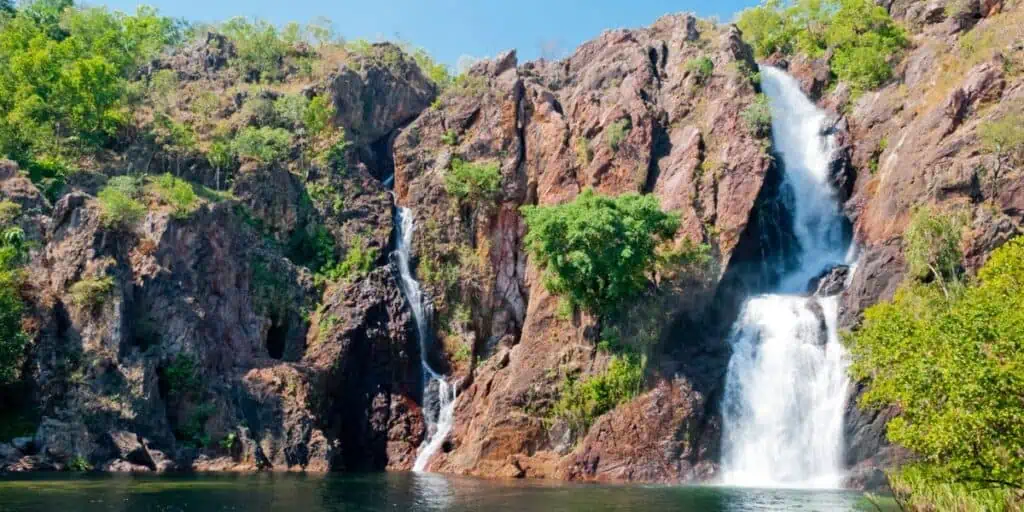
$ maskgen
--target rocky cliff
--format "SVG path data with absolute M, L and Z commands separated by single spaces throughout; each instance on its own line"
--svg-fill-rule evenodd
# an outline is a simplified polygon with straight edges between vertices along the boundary
M 229 66 L 231 43 L 214 34 L 161 57 L 148 72 L 171 71 L 182 89 L 171 109 L 184 117 L 208 90 L 220 96 L 215 115 L 237 125 L 256 124 L 261 101 L 290 92 L 328 96 L 350 141 L 340 173 L 307 159 L 298 146 L 276 164 L 248 164 L 228 173 L 201 156 L 182 155 L 141 136 L 77 174 L 53 204 L 9 161 L 1 164 L 0 194 L 22 208 L 18 223 L 33 243 L 23 296 L 30 305 L 23 400 L 7 400 L 32 427 L 0 450 L 0 467 L 10 470 L 61 468 L 83 461 L 105 470 L 409 470 L 428 431 L 418 343 L 388 255 L 393 248 L 395 204 L 413 210 L 416 271 L 432 301 L 438 352 L 427 355 L 457 381 L 455 426 L 428 469 L 468 475 L 614 481 L 675 482 L 711 479 L 717 472 L 720 418 L 717 410 L 730 351 L 724 338 L 743 296 L 760 285 L 745 278 L 763 255 L 762 227 L 778 220 L 771 204 L 782 173 L 772 156 L 770 138 L 748 122 L 744 113 L 758 99 L 757 64 L 737 28 L 672 14 L 643 29 L 608 31 L 563 60 L 520 63 L 513 51 L 479 63 L 441 91 L 403 51 L 387 43 L 329 65 L 327 73 L 304 78 L 290 69 L 283 90 L 243 88 L 246 79 Z M 862 254 L 842 299 L 841 324 L 853 329 L 865 307 L 891 296 L 903 277 L 901 235 L 914 206 L 967 207 L 971 221 L 964 266 L 977 269 L 991 250 L 1021 230 L 1024 175 L 1014 169 L 994 176 L 978 135 L 984 121 L 1024 108 L 1024 49 L 1019 34 L 1022 8 L 981 0 L 954 14 L 940 2 L 893 1 L 885 8 L 914 31 L 890 84 L 854 98 L 844 83 L 831 84 L 827 60 L 800 57 L 770 59 L 799 78 L 808 94 L 834 113 L 832 127 L 841 143 L 832 167 Z M 648 192 L 683 218 L 678 238 L 709 245 L 711 261 L 698 273 L 664 277 L 614 325 L 582 313 L 565 315 L 522 246 L 526 229 L 520 206 L 566 203 L 587 187 L 606 194 Z M 611 360 L 597 345 L 608 328 L 642 340 L 653 349 L 644 393 L 579 430 L 549 414 L 566 379 L 600 374 Z M 143 221 L 127 227 L 104 223 L 95 195 L 112 176 L 170 170 L 206 191 L 187 215 L 152 197 Z M 874 469 L 901 456 L 884 442 L 884 423 L 895 411 L 860 411 L 852 394 L 848 415 L 848 461 L 863 485 Z M 455 161 L 498 166 L 501 182 L 495 195 L 468 200 L 449 194 L 444 177 Z M 310 238 L 330 238 L 331 258 L 368 253 L 367 271 L 325 283 L 313 277 Z M 691 63 L 710 60 L 710 74 Z

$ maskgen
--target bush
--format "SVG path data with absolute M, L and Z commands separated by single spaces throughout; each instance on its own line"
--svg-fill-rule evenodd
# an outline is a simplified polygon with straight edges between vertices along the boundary
M 493 199 L 499 190 L 501 176 L 498 163 L 477 164 L 464 161 L 458 158 L 453 158 L 450 167 L 444 177 L 444 182 L 447 193 L 461 201 L 468 200 L 476 201 Z
M 200 392 L 202 388 L 202 382 L 198 372 L 198 366 L 194 358 L 189 355 L 178 355 L 171 363 L 164 368 L 162 375 L 167 385 L 169 394 L 178 397 L 183 397 L 195 394 Z
M 146 212 L 146 207 L 131 195 L 124 190 L 125 182 L 115 181 L 112 185 L 105 186 L 98 194 L 98 200 L 101 208 L 100 217 L 102 224 L 108 228 L 121 229 L 127 229 L 142 219 Z
M 70 287 L 69 291 L 71 295 L 72 302 L 80 307 L 87 308 L 93 308 L 103 304 L 114 289 L 115 283 L 113 277 L 108 276 L 93 278 L 84 278 L 79 281 Z
M 589 140 L 584 137 L 576 137 L 574 146 L 577 158 L 577 165 L 581 167 L 585 167 L 590 164 L 594 156 L 593 149 Z
M 250 21 L 243 17 L 236 17 L 224 23 L 220 28 L 221 32 L 226 36 L 231 39 L 235 46 L 236 56 L 231 62 L 248 81 L 273 81 L 281 78 L 284 59 L 288 53 L 290 47 L 280 36 L 275 26 L 262 20 Z
M 714 69 L 714 62 L 709 58 L 703 55 L 703 57 L 691 59 L 686 63 L 685 68 L 687 72 L 693 75 L 696 79 L 697 83 L 704 83 L 712 76 Z
M 377 248 L 368 248 L 365 239 L 357 238 L 347 251 L 343 260 L 336 265 L 329 267 L 322 274 L 317 274 L 316 279 L 319 283 L 327 282 L 348 281 L 364 276 L 370 272 L 378 258 Z
M 292 134 L 285 129 L 264 127 L 259 128 L 247 127 L 238 133 L 232 143 L 232 150 L 238 157 L 255 161 L 264 164 L 270 164 L 278 162 L 286 157 L 291 152 Z
M 27 336 L 22 329 L 22 315 L 24 311 L 24 304 L 18 291 L 21 286 L 21 280 L 19 275 L 14 269 L 0 269 L 0 385 L 11 384 L 19 380 L 25 347 L 29 341 Z
M 154 180 L 154 189 L 161 200 L 169 205 L 173 208 L 173 216 L 177 218 L 187 218 L 197 207 L 198 197 L 194 190 L 193 185 L 187 181 L 177 178 L 167 172 Z
M 526 206 L 522 208 L 528 228 L 524 242 L 532 257 L 544 271 L 544 283 L 548 290 L 566 298 L 572 306 L 580 306 L 598 314 L 610 314 L 644 290 L 657 263 L 657 248 L 661 243 L 672 239 L 680 225 L 679 215 L 661 211 L 656 197 L 650 195 L 626 194 L 613 198 L 598 195 L 586 189 L 572 202 L 554 206 Z
M 915 452 L 919 473 L 928 483 L 956 482 L 975 490 L 986 487 L 1024 489 L 1024 410 L 1021 406 L 1021 391 L 1024 374 L 1024 237 L 1018 237 L 992 253 L 973 284 L 946 294 L 935 284 L 910 284 L 899 291 L 893 300 L 867 309 L 862 329 L 845 337 L 852 353 L 852 374 L 868 384 L 860 403 L 866 407 L 898 406 L 901 414 L 887 424 L 888 439 Z
M 742 111 L 741 116 L 752 134 L 758 137 L 763 137 L 767 136 L 771 133 L 772 117 L 770 104 L 768 98 L 763 94 L 758 94 L 753 102 Z
M 313 98 L 306 106 L 303 116 L 303 122 L 307 130 L 311 136 L 317 136 L 329 128 L 330 124 L 335 112 L 334 106 L 327 97 L 321 95 Z
M 914 214 L 904 236 L 905 252 L 910 277 L 921 280 L 931 279 L 943 286 L 958 280 L 962 256 L 960 247 L 963 224 L 959 218 L 953 215 L 939 213 L 927 208 L 919 208 Z
M 605 129 L 605 140 L 613 152 L 617 152 L 621 143 L 629 133 L 631 129 L 631 120 L 627 118 L 623 118 L 613 122 Z
M 275 116 L 279 121 L 288 127 L 294 129 L 303 124 L 306 117 L 306 113 L 309 108 L 310 100 L 300 94 L 288 94 L 282 96 L 275 101 L 273 105 Z
M 6 227 L 10 224 L 14 223 L 21 214 L 21 206 L 17 203 L 5 199 L 0 201 L 0 228 Z
M 459 138 L 458 134 L 454 129 L 450 129 L 443 134 L 441 139 L 442 143 L 448 146 L 457 146 L 459 143 Z
M 554 417 L 565 420 L 576 432 L 585 432 L 598 417 L 612 410 L 620 404 L 628 401 L 637 396 L 643 388 L 645 363 L 642 357 L 628 354 L 613 356 L 606 371 L 583 380 L 568 378 L 564 383 L 558 400 L 552 410 Z

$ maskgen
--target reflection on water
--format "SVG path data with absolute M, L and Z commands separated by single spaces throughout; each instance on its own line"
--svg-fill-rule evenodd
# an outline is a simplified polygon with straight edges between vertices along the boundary
M 0 477 L 0 512 L 76 511 L 89 512 L 125 511 L 194 512 L 247 511 L 300 512 L 339 511 L 518 511 L 528 510 L 595 512 L 609 510 L 675 510 L 687 512 L 792 511 L 841 511 L 858 510 L 859 495 L 853 492 L 740 489 L 717 487 L 585 485 L 542 481 L 492 481 L 432 474 L 403 474 L 335 475 L 302 475 L 280 474 L 244 475 L 119 476 L 104 475 L 83 477 L 57 474 Z

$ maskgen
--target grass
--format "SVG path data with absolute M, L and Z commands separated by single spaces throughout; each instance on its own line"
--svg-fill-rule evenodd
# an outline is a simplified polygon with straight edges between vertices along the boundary
M 1006 489 L 980 488 L 959 483 L 938 483 L 926 477 L 924 473 L 914 466 L 910 466 L 890 475 L 890 483 L 896 496 L 895 500 L 903 504 L 907 510 L 969 511 L 988 511 L 995 512 L 1020 510 L 1019 500 L 1016 504 L 1014 498 L 1015 491 Z

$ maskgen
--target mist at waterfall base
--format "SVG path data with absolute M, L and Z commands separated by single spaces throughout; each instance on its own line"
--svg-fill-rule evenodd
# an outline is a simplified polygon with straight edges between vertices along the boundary
M 417 335 L 424 378 L 423 394 L 424 410 L 428 426 L 427 441 L 420 447 L 412 470 L 417 472 L 425 470 L 430 459 L 443 444 L 454 423 L 455 387 L 447 381 L 444 375 L 434 370 L 429 359 L 432 348 L 430 324 L 432 317 L 432 306 L 424 301 L 420 285 L 412 273 L 410 252 L 415 228 L 413 210 L 399 207 L 397 211 L 396 227 L 397 231 L 396 247 L 393 256 L 399 272 L 399 286 L 410 307 L 417 330 Z M 427 400 L 432 392 L 437 400 Z M 437 404 L 433 409 L 426 406 L 429 404 Z
M 795 80 L 778 69 L 761 66 L 762 87 L 771 104 L 773 149 L 784 173 L 778 198 L 788 214 L 791 254 L 766 258 L 770 262 L 791 262 L 776 270 L 777 283 L 769 292 L 749 298 L 744 305 L 729 337 L 733 352 L 728 368 L 722 412 L 723 424 L 722 483 L 732 486 L 772 488 L 839 488 L 843 482 L 843 418 L 847 397 L 847 362 L 836 332 L 838 297 L 807 297 L 808 282 L 835 266 L 850 262 L 851 245 L 846 219 L 842 216 L 830 177 L 830 163 L 834 145 L 833 137 L 827 134 L 827 115 L 806 98 Z

